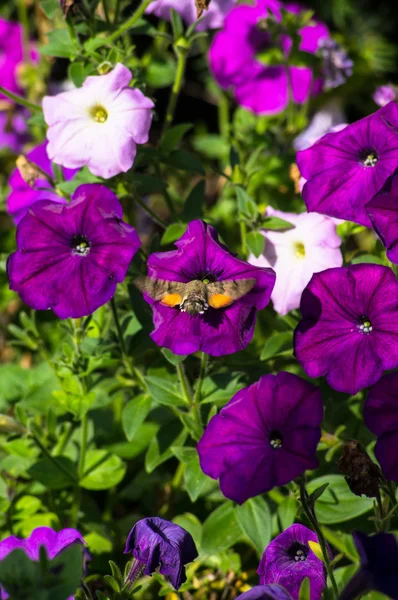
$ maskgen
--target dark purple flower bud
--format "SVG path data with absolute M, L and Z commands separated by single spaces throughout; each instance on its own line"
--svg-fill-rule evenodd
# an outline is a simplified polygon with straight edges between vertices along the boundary
M 318 48 L 323 61 L 323 67 L 324 89 L 333 89 L 345 83 L 346 79 L 352 75 L 353 63 L 349 58 L 346 52 L 334 39 L 324 38 L 320 40 Z
M 375 448 L 375 455 L 380 464 L 385 477 L 389 480 L 398 481 L 398 373 L 394 372 L 386 375 L 379 380 L 370 390 L 365 403 L 364 412 L 364 417 L 366 425 L 378 438 Z
M 6 538 L 0 542 L 0 561 L 2 560 L 12 552 L 21 548 L 32 561 L 39 561 L 40 555 L 40 550 L 43 546 L 47 552 L 48 559 L 52 560 L 64 550 L 75 544 L 85 544 L 83 537 L 77 530 L 68 528 L 57 532 L 48 527 L 37 527 L 28 538 L 22 539 L 13 535 Z M 0 589 L 0 597 L 4 600 L 9 597 Z M 84 553 L 85 562 L 88 556 Z M 73 600 L 72 597 L 66 600 Z M 84 545 L 82 549 L 84 552 Z
M 365 495 L 370 498 L 379 496 L 379 488 L 382 478 L 380 469 L 370 458 L 366 451 L 357 440 L 352 440 L 344 445 L 342 455 L 339 461 L 339 470 L 346 475 L 345 479 L 351 491 L 358 496 Z
M 313 531 L 300 524 L 294 524 L 278 536 L 269 544 L 264 553 L 257 571 L 260 576 L 260 584 L 277 583 L 284 587 L 292 596 L 294 600 L 298 599 L 300 587 L 304 579 L 308 578 L 310 582 L 310 600 L 319 600 L 326 585 L 326 578 L 324 564 L 314 553 L 310 546 L 309 541 L 318 544 L 318 538 Z
M 239 596 L 236 600 L 292 600 L 291 595 L 282 587 L 278 585 L 274 584 L 270 584 L 266 585 L 260 585 L 255 587 Z
M 77 318 L 88 315 L 110 300 L 114 294 L 117 286 L 125 277 L 132 258 L 140 246 L 140 241 L 134 228 L 122 221 L 122 207 L 115 194 L 101 184 L 85 184 L 77 188 L 70 203 L 60 204 L 50 200 L 36 201 L 19 223 L 17 230 L 17 250 L 8 258 L 7 267 L 11 290 L 17 291 L 26 304 L 37 310 L 53 309 L 57 316 L 63 319 L 70 317 Z
M 339 600 L 353 600 L 370 591 L 377 591 L 396 600 L 398 599 L 398 546 L 396 538 L 393 534 L 385 533 L 380 533 L 373 536 L 369 536 L 360 532 L 354 532 L 353 538 L 360 557 L 360 568 L 348 583 L 342 592 Z
M 398 263 L 398 175 L 396 174 L 387 180 L 383 188 L 371 201 L 366 204 L 365 208 L 375 230 L 386 248 L 387 257 L 394 263 Z
M 358 264 L 345 267 L 331 268 L 314 275 L 302 295 L 300 309 L 303 317 L 295 331 L 294 342 L 295 355 L 310 378 L 325 376 L 329 385 L 336 390 L 354 395 L 359 391 L 376 383 L 382 375 L 384 370 L 390 370 L 398 367 L 398 346 L 397 342 L 398 328 L 398 282 L 391 268 L 374 264 Z
M 201 468 L 208 476 L 219 480 L 221 490 L 225 496 L 240 504 L 250 498 L 292 481 L 308 469 L 315 469 L 318 465 L 316 454 L 317 446 L 321 436 L 320 426 L 323 418 L 323 407 L 321 393 L 313 384 L 287 372 L 281 372 L 276 375 L 265 375 L 257 382 L 237 393 L 218 415 L 213 416 L 197 446 Z
M 133 573 L 129 577 L 132 581 L 142 569 L 145 575 L 151 575 L 158 569 L 170 582 L 177 591 L 186 580 L 185 569 L 186 564 L 193 561 L 198 555 L 193 538 L 187 531 L 178 525 L 164 519 L 156 517 L 141 519 L 133 527 L 126 541 L 125 554 L 131 553 L 136 560 L 132 565 Z
M 370 227 L 371 222 L 364 206 L 381 190 L 388 177 L 396 170 L 398 162 L 398 107 L 393 101 L 371 115 L 349 125 L 338 132 L 328 133 L 308 149 L 298 152 L 297 163 L 301 174 L 307 181 L 303 189 L 303 198 L 309 212 L 318 212 L 330 216 L 352 221 Z

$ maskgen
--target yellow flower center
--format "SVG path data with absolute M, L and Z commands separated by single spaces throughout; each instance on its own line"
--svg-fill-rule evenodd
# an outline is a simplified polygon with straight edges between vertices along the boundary
M 90 110 L 90 114 L 93 119 L 97 122 L 99 123 L 103 123 L 107 122 L 108 114 L 106 110 L 103 106 L 99 105 L 94 105 Z
M 295 242 L 294 245 L 294 250 L 296 258 L 303 259 L 306 255 L 305 247 L 303 243 L 301 242 Z

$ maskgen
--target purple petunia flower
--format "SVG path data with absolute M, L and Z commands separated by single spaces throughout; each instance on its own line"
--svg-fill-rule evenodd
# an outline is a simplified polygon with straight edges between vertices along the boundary
M 393 534 L 385 533 L 379 533 L 370 537 L 360 532 L 353 532 L 353 538 L 360 557 L 360 569 L 351 579 L 340 595 L 339 600 L 353 600 L 360 597 L 365 593 L 373 590 L 397 600 L 398 598 L 398 546 L 396 538 Z
M 398 367 L 398 281 L 390 268 L 373 264 L 358 264 L 353 266 L 333 268 L 315 274 L 303 293 L 300 308 L 303 317 L 295 332 L 294 344 L 295 354 L 307 374 L 312 378 L 324 376 L 331 387 L 339 391 L 354 395 L 359 391 L 377 382 L 385 371 Z
M 61 93 L 53 97 L 47 96 L 43 99 L 44 118 L 49 127 L 47 134 L 49 159 L 67 168 L 79 168 L 86 165 L 93 174 L 105 178 L 109 178 L 117 174 L 128 171 L 132 167 L 136 152 L 137 144 L 145 144 L 148 139 L 154 103 L 138 89 L 128 87 L 133 74 L 119 62 L 112 71 L 105 75 L 87 77 L 82 87 Z
M 324 38 L 319 42 L 319 50 L 323 60 L 323 73 L 324 87 L 326 90 L 335 88 L 345 83 L 348 77 L 352 76 L 353 62 L 348 56 L 346 52 L 335 40 Z
M 265 375 L 257 382 L 237 393 L 218 415 L 212 417 L 197 447 L 201 467 L 203 472 L 214 479 L 219 479 L 221 490 L 225 496 L 240 504 L 249 498 L 290 482 L 308 469 L 315 469 L 318 465 L 316 454 L 317 446 L 321 436 L 321 424 L 323 416 L 323 407 L 321 393 L 314 385 L 290 373 L 281 372 L 276 375 Z
M 15 153 L 19 153 L 26 142 L 29 141 L 29 134 L 27 124 L 27 117 L 25 111 L 21 110 L 17 111 L 11 110 L 0 111 L 0 150 L 7 149 Z
M 126 543 L 125 553 L 131 553 L 135 559 L 132 568 L 133 573 L 129 578 L 134 579 L 142 570 L 145 575 L 151 575 L 158 569 L 161 574 L 166 576 L 176 590 L 186 581 L 185 568 L 186 564 L 193 561 L 198 555 L 194 541 L 190 533 L 178 525 L 162 518 L 152 517 L 142 519 L 135 524 L 128 537 Z
M 74 544 L 85 544 L 83 537 L 76 529 L 63 529 L 58 532 L 49 527 L 37 527 L 28 538 L 24 539 L 19 538 L 13 535 L 6 538 L 0 542 L 0 561 L 16 549 L 22 549 L 31 560 L 38 561 L 40 556 L 40 547 L 46 548 L 48 558 L 52 560 L 64 550 Z M 0 587 L 0 597 L 4 600 L 9 597 Z M 66 600 L 73 600 L 72 596 Z
M 171 9 L 176 10 L 187 25 L 191 25 L 197 20 L 197 10 L 195 0 L 163 0 L 154 0 L 148 7 L 145 12 L 154 14 L 159 17 L 170 21 L 170 13 Z M 197 31 L 204 31 L 210 29 L 216 29 L 222 27 L 226 14 L 231 10 L 238 0 L 212 0 L 208 9 L 203 12 L 203 19 L 196 28 Z
M 292 600 L 292 598 L 288 591 L 279 585 L 273 584 L 268 584 L 266 585 L 262 585 L 256 586 L 239 596 L 238 596 L 236 600 Z
M 11 191 L 7 200 L 7 210 L 17 224 L 27 212 L 30 206 L 39 200 L 50 200 L 60 203 L 66 203 L 65 199 L 54 192 L 49 182 L 45 179 L 37 179 L 33 188 L 24 181 L 17 167 L 11 174 L 9 181 Z M 27 158 L 36 165 L 47 175 L 51 177 L 54 176 L 52 164 L 47 155 L 47 143 L 43 143 L 35 147 L 27 154 Z M 67 181 L 73 178 L 78 170 L 63 169 L 63 175 Z
M 297 15 L 303 9 L 297 4 L 283 4 L 277 0 L 257 0 L 254 6 L 244 5 L 233 8 L 225 20 L 224 29 L 215 36 L 209 54 L 210 66 L 219 85 L 225 89 L 232 88 L 239 104 L 259 114 L 275 114 L 285 110 L 289 101 L 289 86 L 286 66 L 279 65 L 264 65 L 257 56 L 272 46 L 269 33 L 261 28 L 261 23 L 271 14 L 278 22 L 282 19 L 281 8 Z M 289 75 L 294 102 L 301 104 L 306 101 L 312 90 L 316 92 L 317 82 L 313 82 L 313 76 L 310 68 L 299 66 L 290 66 Z M 329 37 L 328 28 L 322 23 L 314 21 L 300 30 L 301 41 L 300 48 L 302 52 L 316 53 L 321 39 Z M 282 51 L 287 59 L 293 42 L 286 34 L 282 39 Z
M 343 258 L 340 250 L 341 240 L 336 231 L 336 227 L 332 219 L 316 213 L 312 214 L 304 213 L 300 214 L 286 213 L 267 207 L 266 216 L 275 216 L 291 223 L 294 227 L 281 231 L 261 230 L 266 240 L 263 254 L 258 257 L 251 255 L 248 262 L 257 266 L 266 266 L 274 268 L 277 276 L 275 285 L 271 297 L 275 311 L 282 315 L 286 315 L 289 311 L 299 307 L 301 295 L 314 273 L 330 267 L 342 266 Z
M 382 189 L 371 201 L 366 204 L 365 208 L 375 230 L 381 239 L 387 250 L 387 255 L 391 262 L 398 263 L 398 174 L 389 178 Z
M 387 479 L 391 480 L 398 481 L 398 373 L 397 372 L 384 375 L 370 390 L 367 397 L 364 409 L 364 417 L 367 428 L 379 437 L 375 447 L 375 454 Z
M 389 85 L 385 85 L 377 88 L 372 96 L 374 101 L 378 106 L 383 107 L 388 104 L 388 103 L 397 99 L 397 90 L 396 86 Z
M 398 106 L 392 102 L 373 114 L 352 124 L 337 132 L 327 134 L 309 148 L 297 153 L 297 163 L 301 174 L 307 181 L 303 189 L 303 198 L 309 212 L 316 212 L 356 222 L 366 226 L 372 226 L 364 206 L 383 186 L 387 178 L 394 172 L 398 165 Z
M 10 21 L 0 18 L 0 82 L 3 87 L 12 92 L 20 93 L 21 89 L 18 82 L 17 75 L 17 68 L 23 59 L 23 28 L 19 23 Z M 0 99 L 10 101 L 4 95 L 0 93 Z
M 292 596 L 294 600 L 298 599 L 301 583 L 307 577 L 310 582 L 310 600 L 319 600 L 326 585 L 326 577 L 323 563 L 310 548 L 309 541 L 318 543 L 318 538 L 313 531 L 300 524 L 294 524 L 274 539 L 266 548 L 257 571 L 260 576 L 260 584 L 277 583 L 284 587 Z
M 100 184 L 85 184 L 77 189 L 70 203 L 65 205 L 45 200 L 36 202 L 17 226 L 17 251 L 8 258 L 7 268 L 11 289 L 18 292 L 24 302 L 36 310 L 53 309 L 57 316 L 63 319 L 70 317 L 76 318 L 88 315 L 111 299 L 115 292 L 116 284 L 123 281 L 130 263 L 140 245 L 140 241 L 133 227 L 122 221 L 122 208 L 115 194 Z
M 230 305 L 218 309 L 210 307 L 202 314 L 191 315 L 182 310 L 181 306 L 167 306 L 145 294 L 144 298 L 152 306 L 155 329 L 151 335 L 152 339 L 160 346 L 168 348 L 177 354 L 189 354 L 200 350 L 214 356 L 219 356 L 233 353 L 245 348 L 252 338 L 256 319 L 256 311 L 265 308 L 269 301 L 275 281 L 275 274 L 272 269 L 255 267 L 237 258 L 223 245 L 218 240 L 218 236 L 214 228 L 199 219 L 190 223 L 185 234 L 175 243 L 177 250 L 152 254 L 148 260 L 148 274 L 151 279 L 187 283 L 198 280 L 205 280 L 209 282 L 238 281 L 250 279 L 254 280 L 254 287 L 248 292 Z

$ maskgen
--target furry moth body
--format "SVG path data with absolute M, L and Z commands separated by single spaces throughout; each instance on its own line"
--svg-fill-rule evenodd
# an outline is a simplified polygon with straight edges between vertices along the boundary
M 173 281 L 168 281 L 147 277 L 141 277 L 136 280 L 136 284 L 140 291 L 145 292 L 153 299 L 166 306 L 175 307 L 179 307 L 182 312 L 186 312 L 192 316 L 204 313 L 210 307 L 216 309 L 223 308 L 229 306 L 249 292 L 254 286 L 256 282 L 254 278 L 246 279 L 230 280 L 210 282 L 199 280 L 194 280 L 188 283 Z

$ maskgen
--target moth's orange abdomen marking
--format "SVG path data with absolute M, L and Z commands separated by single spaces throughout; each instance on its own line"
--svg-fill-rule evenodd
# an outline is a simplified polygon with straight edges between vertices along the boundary
M 182 296 L 178 294 L 166 294 L 161 300 L 161 304 L 168 306 L 173 307 L 180 304 L 182 301 Z
M 230 305 L 235 301 L 230 296 L 223 294 L 213 294 L 208 300 L 209 305 L 213 308 L 217 309 L 225 307 Z

